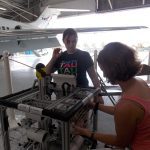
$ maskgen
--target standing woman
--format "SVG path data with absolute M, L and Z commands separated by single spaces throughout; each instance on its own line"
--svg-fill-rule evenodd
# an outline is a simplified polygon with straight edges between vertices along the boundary
M 65 44 L 66 50 L 67 51 L 61 52 L 61 49 L 59 48 L 54 49 L 53 55 L 51 59 L 48 64 L 47 63 L 46 70 L 47 74 L 50 74 L 57 70 L 59 74 L 65 74 L 74 75 L 76 76 L 77 84 L 78 87 L 88 87 L 88 80 L 86 75 L 86 71 L 88 73 L 93 83 L 94 87 L 99 87 L 100 85 L 98 78 L 95 72 L 94 67 L 93 61 L 91 57 L 88 52 L 77 49 L 76 46 L 78 39 L 78 38 L 77 34 L 75 30 L 71 28 L 67 28 L 63 33 L 63 43 Z
M 74 125 L 75 133 L 80 135 L 84 135 L 88 137 L 92 137 L 93 139 L 98 140 L 104 143 L 116 146 L 123 148 L 129 146 L 133 150 L 150 150 L 150 90 L 146 82 L 134 76 L 141 70 L 141 64 L 137 58 L 135 51 L 131 48 L 121 43 L 117 42 L 107 44 L 102 51 L 100 51 L 98 58 L 98 62 L 99 66 L 103 72 L 108 81 L 112 84 L 119 84 L 122 90 L 122 94 L 116 106 L 106 106 L 102 104 L 98 104 L 98 110 L 114 115 L 115 127 L 116 131 L 116 135 L 99 133 L 100 132 L 93 132 L 88 129 L 83 128 L 77 125 Z M 96 103 L 92 103 L 93 108 Z

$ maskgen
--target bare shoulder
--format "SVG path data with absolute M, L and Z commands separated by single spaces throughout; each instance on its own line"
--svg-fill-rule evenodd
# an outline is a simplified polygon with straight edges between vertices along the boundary
M 120 115 L 118 116 L 123 116 L 125 117 L 126 115 L 127 119 L 130 118 L 130 117 L 136 119 L 134 120 L 139 119 L 141 120 L 144 114 L 144 111 L 141 106 L 136 103 L 135 102 L 123 99 L 121 99 L 119 103 L 116 105 L 115 114 L 116 116 Z
M 138 106 L 137 103 L 133 101 L 123 98 L 122 97 L 116 106 L 117 110 L 116 108 L 117 111 L 122 111 L 127 110 L 132 111 L 133 110 L 134 111 L 139 108 L 139 104 Z
M 133 110 L 135 106 L 134 105 L 133 103 L 127 100 L 121 99 L 120 100 L 116 106 L 115 109 L 116 107 L 115 112 L 118 113 L 125 113 Z
M 147 83 L 143 80 L 139 78 L 135 78 L 135 82 L 132 87 L 128 92 L 128 93 L 125 94 L 129 96 L 131 95 L 132 96 L 140 97 L 142 99 L 146 100 L 150 100 L 150 89 Z

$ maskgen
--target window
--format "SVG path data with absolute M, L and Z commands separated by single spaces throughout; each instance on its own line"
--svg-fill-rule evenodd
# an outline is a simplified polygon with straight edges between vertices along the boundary
M 2 30 L 5 30 L 5 28 L 6 27 L 2 26 Z

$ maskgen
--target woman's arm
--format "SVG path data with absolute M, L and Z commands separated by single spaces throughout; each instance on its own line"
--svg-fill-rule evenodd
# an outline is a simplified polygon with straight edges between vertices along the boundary
M 114 115 L 114 113 L 115 107 L 113 106 L 106 106 L 103 104 L 99 104 L 98 107 L 99 110 L 108 114 L 113 115 Z
M 95 109 L 93 110 L 97 109 L 108 114 L 113 115 L 114 115 L 115 106 L 110 106 L 104 105 L 104 103 L 102 97 L 97 97 L 99 98 L 93 101 L 94 102 L 89 102 L 88 105 L 90 109 Z
M 124 103 L 126 104 L 120 104 L 119 108 L 115 109 L 114 114 L 115 119 L 116 135 L 109 134 L 97 133 L 99 132 L 94 133 L 93 138 L 107 144 L 121 147 L 125 147 L 131 144 L 133 138 L 135 133 L 135 131 L 137 124 L 138 117 L 140 114 L 141 113 L 138 107 L 133 104 Z M 88 137 L 91 137 L 92 133 L 93 132 L 87 129 L 76 126 L 75 125 L 75 130 L 77 134 L 82 135 L 84 135 Z
M 78 134 L 82 136 L 86 136 L 86 137 L 95 139 L 96 140 L 100 141 L 104 143 L 106 143 L 110 145 L 114 145 L 118 146 L 118 145 L 114 143 L 118 143 L 116 141 L 116 135 L 106 134 L 99 133 L 97 132 L 93 132 L 88 129 L 82 128 L 78 126 L 74 126 L 74 128 L 76 132 L 76 134 Z

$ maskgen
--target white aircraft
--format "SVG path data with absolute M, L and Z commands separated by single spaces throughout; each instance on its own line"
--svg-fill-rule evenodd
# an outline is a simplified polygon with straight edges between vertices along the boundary
M 60 13 L 60 10 L 55 8 L 50 8 L 49 6 L 47 7 L 46 7 L 42 13 L 36 21 L 29 23 L 24 23 L 7 19 L 0 17 L 0 30 L 8 30 L 23 29 L 33 29 L 42 28 L 46 28 L 50 22 L 52 23 L 53 21 L 57 19 L 57 17 Z
M 33 50 L 45 48 L 55 47 L 60 46 L 60 45 L 56 37 L 56 35 L 62 33 L 66 29 L 62 28 L 53 28 L 45 29 L 49 24 L 54 23 L 60 13 L 60 9 L 51 8 L 48 6 L 43 12 L 37 20 L 31 23 L 23 23 L 6 19 L 2 18 L 0 18 L 0 29 L 1 27 L 0 34 L 0 54 L 2 54 L 2 52 L 6 50 L 12 53 L 17 52 L 19 52 L 27 50 Z M 110 27 L 104 27 L 76 28 L 77 32 L 90 32 L 103 31 L 122 30 L 126 30 L 139 29 L 148 28 L 145 26 L 134 26 L 112 27 L 108 26 Z
M 33 31 L 34 30 L 43 29 L 47 27 L 49 23 L 54 23 L 60 13 L 60 11 L 59 9 L 51 8 L 49 6 L 44 9 L 44 10 L 37 20 L 30 23 L 25 23 L 11 20 L 0 17 L 0 50 L 1 48 L 0 53 L 1 55 L 3 51 L 6 50 L 12 53 L 27 50 L 33 50 L 43 48 L 46 46 L 47 47 L 53 47 L 58 46 L 60 45 L 56 37 L 52 37 L 49 42 L 49 40 L 48 38 L 46 39 L 41 37 L 40 39 L 37 39 L 37 37 L 32 35 L 30 38 L 31 33 L 29 30 Z M 23 30 L 28 30 L 28 32 L 27 33 Z M 24 31 L 23 33 L 21 32 Z M 35 39 L 32 38 L 34 37 Z

